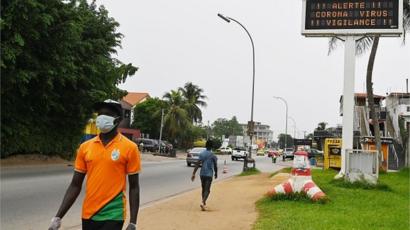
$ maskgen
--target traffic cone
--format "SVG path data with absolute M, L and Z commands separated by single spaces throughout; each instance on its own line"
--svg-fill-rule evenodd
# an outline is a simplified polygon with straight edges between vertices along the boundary
M 224 162 L 223 172 L 225 175 L 228 171 L 228 169 L 226 165 L 226 159 Z

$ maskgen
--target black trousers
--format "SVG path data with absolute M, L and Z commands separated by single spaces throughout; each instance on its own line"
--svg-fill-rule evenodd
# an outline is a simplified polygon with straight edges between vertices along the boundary
M 200 176 L 202 188 L 202 200 L 205 205 L 206 203 L 206 201 L 210 193 L 210 190 L 212 182 L 213 177 L 204 176 Z
M 82 219 L 82 230 L 122 230 L 123 225 L 124 221 L 106 220 L 108 221 L 94 221 L 90 219 Z

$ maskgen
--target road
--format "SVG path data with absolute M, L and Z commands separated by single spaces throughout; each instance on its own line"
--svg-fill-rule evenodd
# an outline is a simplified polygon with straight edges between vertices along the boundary
M 1 221 L 0 229 L 5 229 L 9 230 L 18 229 L 36 230 L 43 229 L 47 229 L 50 220 L 55 214 L 61 202 L 66 189 L 70 182 L 73 170 L 72 166 L 62 165 L 50 165 L 47 166 L 13 167 L 7 168 L 2 168 L 1 175 Z M 143 169 L 140 175 L 141 199 L 141 207 L 150 205 L 160 200 L 200 187 L 199 179 L 191 183 L 190 179 L 193 169 L 192 167 L 187 167 L 184 160 L 170 160 L 159 162 L 142 162 Z M 220 156 L 218 162 L 220 173 L 217 181 L 225 179 L 241 172 L 243 164 L 243 162 L 239 161 L 232 162 L 227 156 Z M 63 223 L 64 229 L 80 229 L 81 204 L 84 196 L 84 190 L 73 206 L 63 219 Z M 267 172 L 273 172 L 283 167 L 285 163 L 280 162 L 274 166 L 268 157 L 255 156 L 257 169 Z M 224 174 L 222 172 L 225 160 L 228 173 Z

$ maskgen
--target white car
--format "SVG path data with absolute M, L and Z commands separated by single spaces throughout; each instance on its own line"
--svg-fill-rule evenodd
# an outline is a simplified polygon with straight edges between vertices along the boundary
M 233 151 L 232 148 L 228 147 L 222 147 L 218 149 L 219 152 L 223 154 L 232 154 Z
M 246 149 L 241 147 L 238 147 L 233 149 L 232 155 L 231 157 L 232 161 L 240 159 L 244 159 L 248 154 L 248 150 L 247 152 Z
M 286 159 L 287 158 L 291 158 L 293 161 L 294 155 L 294 149 L 292 148 L 286 148 L 284 151 L 282 157 L 284 162 Z

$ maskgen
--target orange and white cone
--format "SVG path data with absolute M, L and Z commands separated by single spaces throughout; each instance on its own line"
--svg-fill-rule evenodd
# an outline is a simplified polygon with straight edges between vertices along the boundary
M 303 151 L 298 151 L 294 155 L 293 167 L 291 173 L 291 178 L 287 181 L 281 184 L 276 186 L 271 190 L 267 191 L 267 195 L 271 197 L 280 194 L 288 194 L 296 192 L 303 192 L 307 194 L 311 200 L 316 201 L 322 199 L 326 196 L 324 192 L 312 181 L 310 165 L 308 160 L 308 156 L 307 152 Z
M 293 189 L 292 182 L 293 181 L 289 180 L 285 182 L 276 186 L 271 190 L 268 191 L 267 195 L 270 196 L 274 196 L 280 194 L 288 194 L 293 193 Z
M 226 159 L 224 162 L 223 172 L 225 175 L 228 171 L 228 169 L 226 163 Z
M 303 191 L 314 201 L 320 200 L 326 196 L 324 192 L 312 181 L 308 181 L 304 184 L 303 188 Z

